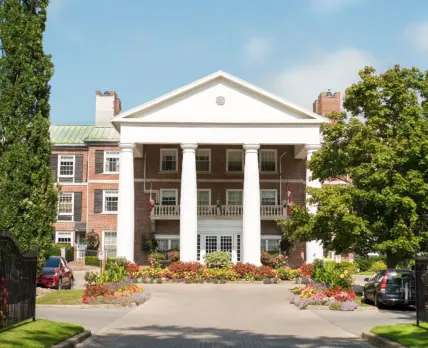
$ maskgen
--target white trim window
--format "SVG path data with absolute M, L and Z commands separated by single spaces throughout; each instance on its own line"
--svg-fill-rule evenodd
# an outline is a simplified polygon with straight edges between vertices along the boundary
M 55 236 L 55 243 L 62 244 L 68 244 L 72 245 L 73 241 L 73 231 L 56 231 Z
M 273 149 L 262 149 L 258 152 L 260 152 L 260 171 L 263 172 L 277 172 L 277 150 Z
M 243 204 L 243 191 L 241 190 L 233 190 L 231 189 L 226 191 L 226 203 L 227 205 L 238 206 L 242 206 Z
M 211 190 L 209 189 L 198 189 L 197 192 L 197 205 L 200 206 L 207 206 L 211 205 Z
M 178 159 L 178 150 L 176 149 L 161 149 L 160 152 L 161 161 L 160 162 L 160 170 L 163 172 L 176 172 L 178 167 L 177 165 Z
M 57 220 L 62 221 L 73 221 L 74 207 L 74 193 L 68 192 L 62 192 L 58 197 L 58 209 Z
M 229 172 L 241 172 L 243 171 L 244 163 L 244 154 L 243 150 L 227 149 L 226 152 L 226 171 Z
M 118 190 L 104 190 L 103 193 L 103 212 L 106 213 L 117 213 L 118 209 Z
M 280 251 L 280 246 L 281 236 L 263 236 L 262 234 L 261 239 L 261 249 L 268 252 L 273 253 L 279 253 Z
M 109 174 L 115 174 L 119 173 L 120 163 L 120 151 L 104 151 L 104 173 Z
M 197 149 L 196 152 L 196 168 L 197 172 L 210 172 L 211 170 L 211 149 Z
M 178 203 L 178 190 L 176 189 L 161 189 L 160 192 L 161 199 L 160 204 L 164 206 L 176 206 Z
M 103 231 L 103 250 L 106 254 L 107 259 L 108 258 L 115 258 L 116 256 L 117 242 L 117 232 L 115 231 Z
M 75 166 L 75 156 L 73 155 L 58 155 L 58 182 L 73 182 L 74 180 Z
M 276 205 L 277 203 L 277 191 L 275 190 L 263 189 L 261 190 L 260 191 L 261 205 Z
M 180 248 L 180 240 L 178 235 L 166 235 L 162 236 L 158 234 L 155 238 L 157 242 L 157 246 L 156 250 L 159 252 L 165 253 L 172 250 L 179 250 Z

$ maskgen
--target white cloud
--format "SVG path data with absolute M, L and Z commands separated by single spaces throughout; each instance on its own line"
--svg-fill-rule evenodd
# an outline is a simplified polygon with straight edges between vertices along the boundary
M 368 65 L 374 65 L 376 62 L 374 58 L 366 52 L 355 48 L 347 48 L 328 53 L 324 53 L 313 55 L 313 60 L 301 65 L 283 71 L 274 77 L 268 80 L 264 84 L 267 89 L 271 90 L 284 98 L 312 111 L 312 103 L 318 97 L 319 93 L 330 89 L 334 92 L 339 92 L 343 93 L 347 87 L 359 80 L 358 71 Z
M 356 2 L 356 0 L 310 0 L 310 9 L 317 12 L 336 12 L 351 4 Z
M 269 38 L 258 37 L 254 37 L 250 39 L 243 45 L 242 50 L 243 56 L 245 61 L 250 60 L 254 62 L 260 62 L 264 61 L 269 57 L 272 52 L 273 45 L 273 41 Z
M 428 51 L 428 21 L 423 21 L 419 22 L 415 22 L 408 24 L 405 28 L 405 36 L 408 41 L 417 49 L 423 51 Z

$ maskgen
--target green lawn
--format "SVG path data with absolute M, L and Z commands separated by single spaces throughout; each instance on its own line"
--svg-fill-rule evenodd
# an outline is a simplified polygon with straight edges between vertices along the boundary
M 77 325 L 40 319 L 34 322 L 30 321 L 20 323 L 0 333 L 0 346 L 3 348 L 42 348 L 49 347 L 77 334 L 83 331 L 83 327 Z
M 50 293 L 38 298 L 36 302 L 38 304 L 51 304 L 56 305 L 54 304 L 73 305 L 80 304 L 82 298 L 83 290 L 62 290 Z
M 355 274 L 357 275 L 365 275 L 370 276 L 374 274 L 376 272 L 368 271 L 365 271 L 361 272 Z
M 377 326 L 372 328 L 371 332 L 389 339 L 411 348 L 426 348 L 428 344 L 428 323 L 421 323 L 419 328 L 414 324 L 399 324 L 387 326 Z

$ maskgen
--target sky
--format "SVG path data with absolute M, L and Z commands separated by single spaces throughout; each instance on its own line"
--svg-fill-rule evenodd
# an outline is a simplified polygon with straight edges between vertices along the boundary
M 51 83 L 51 119 L 53 124 L 93 124 L 95 119 L 95 90 L 116 90 L 122 102 L 122 110 L 127 110 L 219 70 L 229 73 L 309 109 L 319 93 L 328 89 L 341 92 L 358 80 L 358 71 L 368 64 L 381 72 L 397 64 L 407 67 L 415 66 L 428 71 L 428 0 L 180 0 L 50 0 L 44 43 L 44 51 L 51 55 L 56 68 Z

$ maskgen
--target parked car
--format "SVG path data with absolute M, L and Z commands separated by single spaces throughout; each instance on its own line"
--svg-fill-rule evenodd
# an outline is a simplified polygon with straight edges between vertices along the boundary
M 72 272 L 64 258 L 57 256 L 51 256 L 46 262 L 43 268 L 41 274 L 37 278 L 37 286 L 41 286 L 51 288 L 56 288 L 60 290 L 64 288 L 72 289 L 74 282 L 74 277 Z
M 363 297 L 366 302 L 371 301 L 378 308 L 384 305 L 403 306 L 415 305 L 416 299 L 415 276 L 413 271 L 408 270 L 386 269 L 376 273 L 370 278 L 365 278 L 364 281 L 367 282 L 364 286 L 363 293 Z

